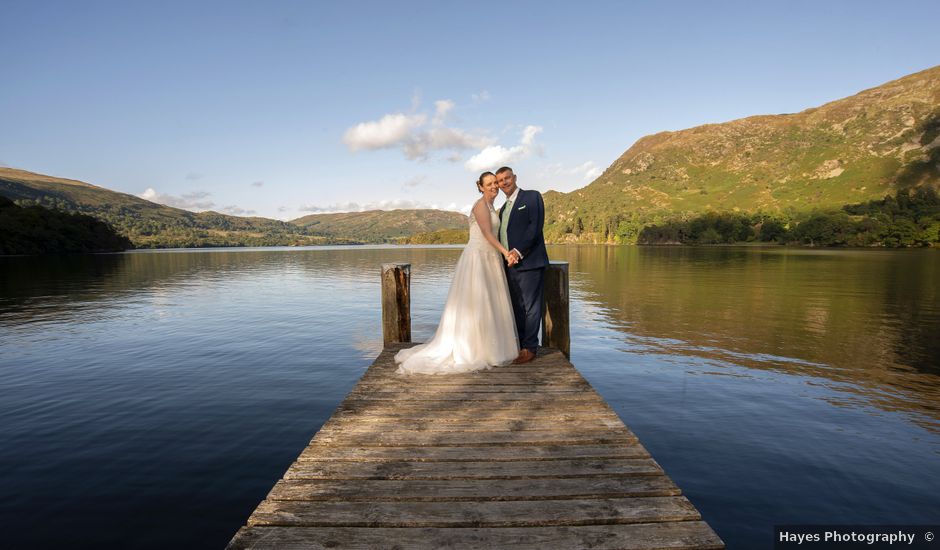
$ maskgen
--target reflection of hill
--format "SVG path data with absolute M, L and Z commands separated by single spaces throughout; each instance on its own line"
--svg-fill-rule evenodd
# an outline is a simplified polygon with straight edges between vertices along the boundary
M 123 254 L 99 254 L 93 255 L 45 256 L 0 258 L 0 302 L 0 326 L 14 326 L 47 318 L 55 318 L 65 311 L 80 314 L 81 304 L 94 303 L 102 293 L 102 289 L 113 285 L 110 281 L 119 280 L 118 274 L 129 256 Z
M 283 277 L 299 276 L 309 280 L 310 285 L 341 281 L 365 280 L 374 282 L 377 294 L 381 263 L 408 261 L 421 271 L 421 279 L 433 279 L 449 272 L 459 251 L 452 248 L 431 248 L 421 249 L 350 246 L 300 249 L 289 248 L 190 250 L 71 256 L 35 257 L 0 257 L 0 326 L 14 326 L 21 323 L 45 320 L 77 319 L 88 320 L 96 318 L 107 306 L 145 299 L 178 286 L 210 285 L 225 278 L 250 279 L 252 284 L 273 284 Z M 416 280 L 415 285 L 427 284 Z
M 755 368 L 832 380 L 841 389 L 856 392 L 885 409 L 915 411 L 940 420 L 935 404 L 940 396 L 940 353 L 936 335 L 940 333 L 940 299 L 936 281 L 940 279 L 940 256 L 931 251 L 820 251 L 738 248 L 586 247 L 552 248 L 552 258 L 570 260 L 573 286 L 587 300 L 598 304 L 613 325 L 634 336 L 653 353 L 688 355 Z

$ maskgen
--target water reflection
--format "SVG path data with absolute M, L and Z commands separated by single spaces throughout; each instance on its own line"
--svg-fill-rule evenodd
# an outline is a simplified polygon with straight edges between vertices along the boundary
M 309 248 L 165 251 L 51 258 L 0 258 L 0 420 L 2 493 L 15 496 L 0 503 L 0 513 L 22 527 L 12 541 L 26 547 L 85 541 L 90 546 L 222 546 L 348 391 L 381 348 L 379 271 L 382 263 L 411 262 L 413 335 L 425 341 L 436 327 L 460 247 L 313 247 Z M 551 258 L 571 262 L 572 359 L 627 422 L 732 548 L 761 547 L 772 523 L 866 523 L 915 521 L 940 505 L 921 479 L 936 473 L 940 449 L 940 254 L 936 251 L 827 251 L 748 248 L 659 248 L 576 246 L 549 248 Z M 113 517 L 125 527 L 102 526 L 89 518 Z
M 688 355 L 759 369 L 775 369 L 789 374 L 829 379 L 838 390 L 853 392 L 887 410 L 905 410 L 930 416 L 932 429 L 939 428 L 936 403 L 940 400 L 940 298 L 940 254 L 933 250 L 895 251 L 851 251 L 736 248 L 712 248 L 586 247 L 553 247 L 552 257 L 571 261 L 572 280 L 585 299 L 598 304 L 610 324 L 622 330 L 636 351 Z

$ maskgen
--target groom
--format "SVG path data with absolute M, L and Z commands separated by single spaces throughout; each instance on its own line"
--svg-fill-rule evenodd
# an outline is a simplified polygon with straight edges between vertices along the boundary
M 519 189 L 516 184 L 516 177 L 511 168 L 503 166 L 496 171 L 497 183 L 508 199 L 500 211 L 499 239 L 502 245 L 511 251 L 506 271 L 513 311 L 520 343 L 520 354 L 512 363 L 522 364 L 534 360 L 538 346 L 538 335 L 542 320 L 544 272 L 549 263 L 543 236 L 544 208 L 542 196 L 538 191 L 528 191 Z

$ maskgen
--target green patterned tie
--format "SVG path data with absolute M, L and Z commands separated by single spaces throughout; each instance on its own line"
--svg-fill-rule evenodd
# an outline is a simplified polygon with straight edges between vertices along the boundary
M 513 203 L 512 201 L 508 201 L 502 213 L 499 233 L 500 243 L 507 249 L 509 249 L 507 231 L 509 219 Z

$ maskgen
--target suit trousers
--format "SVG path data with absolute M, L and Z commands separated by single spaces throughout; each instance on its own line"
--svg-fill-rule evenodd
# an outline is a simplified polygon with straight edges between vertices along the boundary
M 541 268 L 521 271 L 507 266 L 506 270 L 509 289 L 517 331 L 520 342 L 520 348 L 536 352 L 539 341 L 538 337 L 541 326 L 543 314 L 543 292 L 545 268 Z

